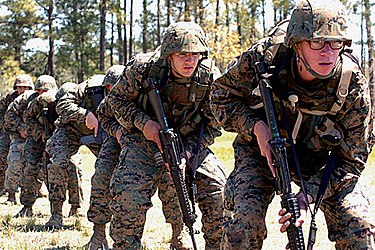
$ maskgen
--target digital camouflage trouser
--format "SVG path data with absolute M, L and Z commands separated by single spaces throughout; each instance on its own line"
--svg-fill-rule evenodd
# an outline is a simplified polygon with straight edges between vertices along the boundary
M 25 149 L 24 153 L 25 157 L 25 168 L 23 172 L 23 177 L 21 183 L 21 190 L 20 201 L 22 205 L 27 206 L 33 206 L 36 200 L 39 189 L 43 180 L 47 186 L 49 176 L 44 174 L 46 170 L 42 163 L 43 157 L 47 158 L 43 160 L 45 160 L 48 168 L 49 160 L 48 155 L 42 156 L 45 151 L 45 143 L 40 140 L 36 141 L 28 137 L 25 144 Z M 69 162 L 71 170 L 68 174 L 68 186 L 67 186 L 69 197 L 69 203 L 79 207 L 82 199 L 82 191 L 79 190 L 81 175 L 81 170 L 79 169 L 79 165 L 81 160 L 79 155 L 75 154 L 70 160 Z M 43 179 L 41 179 L 41 173 L 43 173 Z
M 110 235 L 114 241 L 113 249 L 141 249 L 141 239 L 145 222 L 147 210 L 152 206 L 151 198 L 159 187 L 159 197 L 162 201 L 163 205 L 164 213 L 167 223 L 182 223 L 182 218 L 176 193 L 175 192 L 173 182 L 165 166 L 161 166 L 155 163 L 154 154 L 157 150 L 156 145 L 145 141 L 143 135 L 132 135 L 126 142 L 121 152 L 120 160 L 113 174 L 110 187 L 113 198 L 110 203 L 110 207 L 113 213 L 110 229 Z M 221 164 L 212 153 L 207 150 L 201 153 L 200 162 L 200 169 L 196 175 L 196 181 L 198 192 L 196 199 L 202 213 L 202 218 L 203 231 L 207 249 L 218 249 L 222 233 L 223 211 L 223 189 L 226 180 L 224 173 L 221 168 Z
M 8 167 L 5 173 L 5 181 L 4 185 L 6 190 L 13 193 L 17 191 L 20 184 L 20 180 L 24 166 L 23 150 L 24 150 L 25 139 L 19 135 L 15 134 L 11 134 L 10 137 L 11 141 L 10 143 L 9 152 L 7 158 Z
M 90 205 L 89 209 L 87 213 L 88 220 L 96 224 L 105 224 L 109 222 L 111 218 L 111 213 L 109 207 L 109 203 L 112 197 L 111 197 L 109 188 L 111 177 L 116 165 L 117 165 L 121 149 L 121 148 L 115 137 L 108 136 L 105 140 L 101 146 L 97 159 L 95 163 L 95 172 L 91 179 L 91 186 Z
M 0 142 L 1 140 L 0 149 L 0 190 L 1 192 L 4 188 L 5 174 L 7 167 L 7 157 L 9 152 L 10 142 L 9 133 L 3 129 L 0 129 Z
M 228 179 L 225 189 L 225 208 L 233 211 L 232 219 L 224 224 L 224 231 L 222 249 L 262 249 L 263 240 L 268 236 L 265 221 L 267 209 L 274 196 L 273 179 L 265 158 L 259 155 L 249 155 L 249 150 L 245 147 L 237 146 L 235 149 L 235 167 Z M 336 242 L 336 249 L 375 249 L 374 242 L 374 224 L 373 219 L 369 213 L 369 202 L 362 188 L 357 182 L 356 178 L 346 180 L 345 188 L 337 191 L 336 195 L 327 198 L 322 202 L 321 209 L 324 213 L 328 228 L 329 239 Z M 276 234 L 281 232 L 271 232 Z
M 80 140 L 81 139 L 81 135 L 73 129 L 67 126 L 63 127 L 58 126 L 49 140 L 47 141 L 46 150 L 50 156 L 51 162 L 48 167 L 49 199 L 51 203 L 63 203 L 66 198 L 66 192 L 70 184 L 71 186 L 68 190 L 76 190 L 76 192 L 82 199 L 82 192 L 80 176 L 77 174 L 77 169 L 72 168 L 71 158 L 78 152 L 79 148 L 82 144 Z M 90 150 L 97 156 L 99 149 L 99 145 L 92 145 L 94 146 L 87 145 Z M 73 176 L 78 176 L 77 186 L 68 180 Z

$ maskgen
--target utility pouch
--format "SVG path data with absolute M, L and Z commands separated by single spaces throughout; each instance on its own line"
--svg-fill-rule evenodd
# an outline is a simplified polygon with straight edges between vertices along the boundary
M 333 121 L 326 117 L 324 117 L 323 121 L 319 124 L 314 127 L 314 130 L 319 136 L 324 143 L 332 147 L 340 145 L 340 144 L 344 138 L 343 132 Z

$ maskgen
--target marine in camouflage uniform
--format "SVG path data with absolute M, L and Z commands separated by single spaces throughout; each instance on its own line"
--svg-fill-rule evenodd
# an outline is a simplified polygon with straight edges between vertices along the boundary
M 255 76 L 254 62 L 259 58 L 272 66 L 270 84 L 274 90 L 276 115 L 282 136 L 294 141 L 301 168 L 303 178 L 309 203 L 315 203 L 319 187 L 330 151 L 337 151 L 334 168 L 320 208 L 324 214 L 328 229 L 329 240 L 336 242 L 336 249 L 375 249 L 374 240 L 374 222 L 369 212 L 369 204 L 366 193 L 358 181 L 372 147 L 371 138 L 372 118 L 369 89 L 367 81 L 354 57 L 343 46 L 350 46 L 351 40 L 346 34 L 346 17 L 344 8 L 339 1 L 303 0 L 297 4 L 285 33 L 285 42 L 268 48 L 270 42 L 277 41 L 276 35 L 258 42 L 232 61 L 224 74 L 214 82 L 210 97 L 212 110 L 222 126 L 227 130 L 239 133 L 234 141 L 235 167 L 228 179 L 225 191 L 225 207 L 234 212 L 230 221 L 224 224 L 223 249 L 261 249 L 263 242 L 267 235 L 265 220 L 267 209 L 275 194 L 274 180 L 270 165 L 272 154 L 265 146 L 270 138 L 269 131 Z M 292 179 L 298 185 L 299 181 L 289 143 L 287 151 Z M 284 105 L 288 124 L 293 132 L 292 138 L 288 137 L 285 119 L 282 118 L 280 99 Z M 308 205 L 303 194 L 301 190 L 296 195 L 300 207 Z M 348 86 L 338 90 L 340 80 L 349 72 Z M 318 55 L 315 61 L 310 60 L 312 55 Z M 312 67 L 314 63 L 323 65 Z M 283 224 L 282 228 L 283 232 L 287 224 Z M 284 223 L 287 217 L 281 217 Z
M 89 96 L 85 95 L 85 90 L 89 88 L 101 87 L 104 75 L 95 75 L 81 83 L 75 88 L 67 92 L 57 103 L 56 110 L 58 117 L 55 123 L 56 128 L 51 138 L 47 141 L 46 150 L 50 156 L 51 164 L 48 165 L 49 197 L 51 208 L 51 216 L 49 220 L 46 224 L 46 228 L 53 228 L 58 229 L 62 227 L 62 206 L 66 198 L 66 193 L 68 185 L 68 176 L 70 176 L 70 171 L 76 171 L 71 166 L 70 160 L 72 156 L 76 154 L 82 145 L 81 137 L 89 135 L 93 135 L 93 131 L 97 129 L 98 124 L 94 113 L 96 108 Z M 100 145 L 95 143 L 86 145 L 96 157 L 99 151 Z M 86 123 L 89 116 L 96 121 L 96 127 L 88 128 Z
M 175 206 L 175 213 L 168 213 L 164 211 L 167 223 L 172 223 L 172 248 L 191 249 L 191 246 L 181 246 L 176 244 L 174 235 L 180 235 L 183 228 L 182 217 L 177 197 L 172 180 L 165 165 L 157 163 L 154 156 L 159 150 L 155 141 L 148 141 L 146 135 L 149 125 L 154 127 L 155 137 L 159 137 L 158 133 L 160 128 L 148 103 L 146 94 L 142 88 L 143 81 L 152 76 L 162 80 L 160 91 L 168 100 L 164 99 L 169 121 L 179 132 L 190 158 L 194 158 L 193 154 L 196 150 L 199 136 L 201 140 L 198 158 L 196 178 L 197 190 L 196 199 L 203 214 L 202 219 L 204 237 L 206 244 L 204 249 L 218 249 L 222 232 L 223 212 L 223 188 L 226 180 L 221 164 L 208 148 L 221 133 L 217 124 L 210 111 L 207 98 L 213 76 L 218 70 L 208 58 L 208 48 L 203 30 L 196 23 L 180 22 L 169 26 L 164 36 L 160 51 L 137 55 L 128 63 L 127 68 L 119 82 L 114 87 L 108 96 L 108 102 L 116 112 L 117 119 L 127 132 L 123 137 L 123 143 L 119 162 L 114 171 L 111 181 L 110 188 L 113 198 L 109 204 L 113 214 L 110 227 L 110 235 L 114 241 L 113 249 L 142 249 L 141 241 L 147 210 L 152 206 L 151 198 L 159 187 L 158 195 L 164 206 Z M 189 76 L 179 75 L 175 76 L 175 65 L 169 56 L 176 56 L 178 52 L 180 57 L 190 60 L 197 60 L 195 65 Z M 200 134 L 199 123 L 204 120 L 203 130 Z
M 64 84 L 57 90 L 53 88 L 35 98 L 28 106 L 24 113 L 24 117 L 28 130 L 28 137 L 25 146 L 26 151 L 25 154 L 26 161 L 25 168 L 23 172 L 22 185 L 20 199 L 21 204 L 24 206 L 16 216 L 33 216 L 32 207 L 39 195 L 37 186 L 41 185 L 41 180 L 39 179 L 40 173 L 45 173 L 49 158 L 45 150 L 45 146 L 46 142 L 52 134 L 55 129 L 54 123 L 57 118 L 56 107 L 57 102 L 68 90 L 76 88 L 77 84 L 70 82 Z M 81 177 L 81 171 L 78 166 L 81 160 L 79 155 L 76 156 L 70 160 L 73 171 L 69 172 L 68 182 L 69 202 L 72 206 L 72 211 L 76 210 L 75 207 L 80 207 L 82 191 L 78 183 Z M 48 186 L 48 174 L 43 179 Z
M 87 213 L 87 217 L 90 222 L 94 223 L 94 232 L 89 242 L 85 247 L 91 250 L 96 249 L 108 249 L 108 245 L 105 231 L 106 223 L 110 222 L 111 214 L 109 207 L 109 202 L 111 198 L 109 187 L 110 180 L 115 167 L 117 165 L 121 149 L 120 143 L 121 135 L 121 126 L 117 121 L 114 115 L 114 111 L 105 100 L 97 107 L 96 114 L 98 115 L 98 119 L 104 129 L 108 134 L 100 148 L 99 154 L 95 163 L 95 172 L 91 179 L 91 186 L 90 205 Z M 121 76 L 125 68 L 123 65 L 113 65 L 108 70 L 102 84 L 109 91 Z
M 13 91 L 8 93 L 0 99 L 0 141 L 2 142 L 0 145 L 0 193 L 5 193 L 4 186 L 5 172 L 7 168 L 7 157 L 9 152 L 10 140 L 8 131 L 4 128 L 4 116 L 7 109 L 11 102 L 12 102 L 21 94 L 27 89 L 33 89 L 34 85 L 30 76 L 26 74 L 21 74 L 16 77 L 13 87 Z

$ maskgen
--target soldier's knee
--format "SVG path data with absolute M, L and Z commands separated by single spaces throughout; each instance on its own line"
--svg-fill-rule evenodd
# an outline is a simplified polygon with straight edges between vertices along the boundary
M 365 229 L 358 232 L 354 232 L 353 234 L 343 237 L 338 238 L 335 245 L 336 249 L 342 250 L 351 249 L 375 249 L 375 229 Z

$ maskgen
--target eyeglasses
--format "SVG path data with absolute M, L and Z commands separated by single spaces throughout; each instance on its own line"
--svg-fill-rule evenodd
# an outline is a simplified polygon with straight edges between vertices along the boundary
M 320 50 L 324 48 L 326 44 L 327 43 L 328 43 L 331 49 L 334 50 L 338 50 L 342 48 L 343 48 L 344 42 L 342 41 L 333 41 L 315 40 L 310 40 L 306 42 L 308 42 L 311 49 L 314 50 Z

